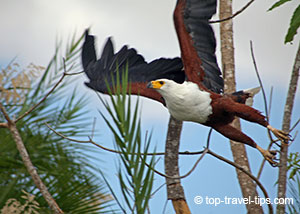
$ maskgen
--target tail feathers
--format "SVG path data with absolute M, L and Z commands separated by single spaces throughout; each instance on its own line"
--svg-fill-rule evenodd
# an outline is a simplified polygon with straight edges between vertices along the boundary
M 247 98 L 245 104 L 249 106 L 252 106 L 253 104 L 253 99 L 256 94 L 259 93 L 261 88 L 259 87 L 255 87 L 257 88 L 252 88 L 243 90 L 243 91 L 246 95 L 247 93 L 249 97 Z

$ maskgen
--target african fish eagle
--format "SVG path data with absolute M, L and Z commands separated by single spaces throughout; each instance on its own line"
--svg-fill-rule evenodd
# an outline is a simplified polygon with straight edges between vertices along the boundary
M 174 12 L 174 21 L 181 51 L 181 58 L 165 59 L 167 58 L 160 58 L 148 63 L 144 59 L 135 49 L 124 46 L 115 54 L 111 38 L 108 39 L 103 49 L 101 57 L 97 60 L 94 44 L 94 37 L 86 31 L 84 44 L 82 50 L 82 62 L 84 70 L 89 79 L 86 85 L 92 89 L 103 93 L 107 93 L 107 88 L 106 81 L 112 86 L 113 78 L 115 81 L 117 70 L 117 66 L 121 67 L 128 66 L 128 77 L 130 84 L 131 94 L 138 94 L 163 103 L 168 109 L 171 115 L 176 119 L 183 121 L 191 121 L 211 127 L 229 139 L 246 144 L 259 150 L 267 161 L 273 166 L 277 164 L 274 159 L 276 154 L 272 151 L 265 150 L 259 146 L 249 137 L 242 132 L 231 125 L 231 123 L 236 116 L 246 120 L 260 124 L 270 130 L 283 142 L 287 143 L 289 139 L 289 135 L 283 131 L 273 128 L 259 111 L 245 104 L 250 99 L 257 93 L 257 89 L 240 91 L 232 94 L 223 94 L 223 90 L 224 84 L 221 72 L 218 66 L 215 54 L 216 45 L 215 36 L 209 21 L 216 10 L 216 0 L 204 0 L 200 1 L 190 0 L 178 0 Z M 124 69 L 119 69 L 120 73 Z

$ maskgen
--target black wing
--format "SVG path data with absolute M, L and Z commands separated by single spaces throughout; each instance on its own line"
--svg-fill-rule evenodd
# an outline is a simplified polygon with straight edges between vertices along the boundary
M 215 54 L 216 44 L 215 36 L 212 27 L 210 26 L 209 21 L 216 11 L 216 0 L 178 0 L 174 13 L 174 21 L 181 49 L 182 58 L 186 74 L 189 80 L 197 83 L 200 87 L 204 87 L 212 91 L 219 93 L 223 91 L 224 84 L 221 72 L 218 66 Z
M 182 71 L 183 67 L 181 59 L 177 57 L 172 59 L 160 58 L 148 63 L 144 59 L 135 49 L 124 46 L 116 53 L 114 53 L 114 48 L 111 40 L 109 37 L 103 49 L 100 59 L 97 60 L 94 43 L 94 36 L 90 35 L 87 30 L 85 36 L 85 41 L 82 48 L 82 63 L 84 70 L 90 81 L 85 83 L 89 87 L 95 90 L 103 93 L 107 93 L 107 87 L 105 81 L 106 79 L 112 87 L 112 76 L 115 80 L 118 68 L 120 76 L 126 66 L 128 66 L 128 79 L 131 86 L 131 94 L 137 94 L 162 102 L 161 95 L 154 90 L 146 88 L 149 81 L 163 78 L 170 79 L 180 83 L 184 82 L 185 78 L 185 74 Z

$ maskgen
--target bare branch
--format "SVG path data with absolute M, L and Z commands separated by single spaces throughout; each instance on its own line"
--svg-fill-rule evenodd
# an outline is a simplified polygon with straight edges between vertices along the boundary
M 264 187 L 257 178 L 244 168 L 245 167 L 240 166 L 233 162 L 215 153 L 210 150 L 208 150 L 207 153 L 215 157 L 220 160 L 229 164 L 235 167 L 235 168 L 240 170 L 246 174 L 254 181 L 255 181 L 258 186 L 259 186 L 263 193 L 265 197 L 265 198 L 269 198 L 268 194 L 265 188 Z M 273 208 L 271 204 L 268 204 L 269 209 L 269 213 L 273 213 Z
M 178 151 L 179 153 L 180 136 L 182 128 L 182 122 L 178 121 L 171 117 L 170 116 L 168 127 L 167 139 L 165 145 L 165 153 L 164 160 L 165 174 L 169 176 L 177 177 L 179 176 Z M 182 187 L 180 179 L 174 179 L 166 178 L 167 198 L 172 201 L 173 207 L 175 210 L 175 212 L 182 213 L 191 213 L 189 209 L 188 205 L 186 201 L 183 187 Z
M 232 19 L 225 22 L 221 22 L 220 27 L 221 49 L 223 78 L 224 80 L 224 93 L 232 93 L 236 91 L 235 65 L 234 43 L 233 28 L 233 23 Z M 244 144 L 230 140 L 230 146 L 232 153 L 234 162 L 239 165 L 245 167 L 249 172 L 251 171 L 245 146 Z M 236 173 L 243 197 L 246 198 L 251 197 L 255 192 L 255 196 L 259 196 L 256 190 L 256 186 L 253 180 L 239 170 L 236 169 Z M 219 7 L 219 14 L 220 19 L 226 18 L 232 16 L 232 0 L 220 0 Z M 248 213 L 251 214 L 262 213 L 263 211 L 260 205 L 251 203 L 253 204 L 245 204 Z M 234 127 L 241 130 L 240 121 L 238 118 L 235 118 L 231 124 Z
M 121 153 L 121 152 L 116 150 L 110 149 L 106 147 L 100 145 L 96 143 L 89 137 L 89 140 L 87 141 L 78 140 L 67 137 L 53 129 L 48 123 L 45 123 L 46 126 L 56 134 L 61 137 L 67 140 L 79 143 L 90 143 L 106 151 L 108 151 L 114 153 Z M 202 154 L 195 163 L 191 169 L 185 175 L 181 176 L 169 176 L 156 170 L 150 166 L 146 163 L 146 165 L 150 168 L 156 173 L 164 177 L 172 179 L 181 179 L 186 177 L 192 173 L 195 169 L 196 167 L 207 152 L 207 149 L 205 149 L 202 151 L 197 152 L 197 154 Z M 132 153 L 129 155 L 165 155 L 165 153 L 140 153 L 142 154 L 136 153 Z M 206 142 L 209 142 L 211 131 L 209 132 L 208 141 Z M 190 154 L 192 153 L 188 153 L 184 152 L 183 154 Z
M 232 19 L 241 13 L 249 7 L 254 1 L 255 0 L 252 0 L 250 1 L 243 7 L 235 13 L 232 15 L 226 18 L 225 18 L 218 20 L 213 20 L 208 23 L 215 24 L 213 23 L 218 23 L 230 20 L 231 19 Z
M 145 161 L 146 166 L 152 170 L 157 174 L 163 177 L 170 179 L 182 179 L 188 176 L 195 170 L 197 166 L 204 156 L 208 151 L 208 150 L 206 147 L 202 152 L 201 156 L 200 156 L 194 164 L 192 168 L 185 174 L 181 176 L 170 176 L 161 172 L 160 172 L 152 167 L 148 164 Z
M 296 127 L 299 123 L 300 122 L 300 118 L 299 118 L 292 127 L 289 131 L 290 132 L 292 132 Z
M 120 154 L 121 152 L 119 151 L 107 148 L 96 143 L 89 137 L 89 140 L 86 141 L 73 139 L 74 138 L 70 138 L 66 136 L 65 136 L 59 132 L 58 132 L 54 129 L 47 123 L 44 124 L 57 135 L 65 139 L 73 142 L 82 143 L 90 143 L 106 151 L 113 152 L 111 153 L 116 153 Z
M 0 128 L 8 128 L 8 124 L 6 123 L 0 123 Z
M 47 188 L 39 176 L 36 169 L 32 163 L 30 157 L 28 153 L 18 130 L 17 129 L 16 124 L 10 118 L 1 103 L 0 104 L 0 109 L 2 113 L 7 121 L 7 126 L 11 133 L 24 164 L 32 178 L 34 182 L 37 187 L 41 192 L 44 198 L 48 204 L 49 206 L 54 212 L 59 214 L 64 212 L 59 208 L 59 206 L 58 205 L 49 192 Z
M 81 74 L 82 72 L 71 73 L 67 73 L 66 69 L 65 60 L 64 58 L 64 72 L 60 79 L 58 81 L 52 88 L 39 102 L 34 105 L 27 111 L 16 119 L 14 122 L 16 123 L 20 120 L 22 119 L 33 111 L 42 103 L 47 99 L 49 95 L 53 93 L 54 90 L 58 87 L 65 77 L 65 76 L 69 76 Z
M 290 129 L 291 118 L 293 109 L 296 92 L 300 71 L 300 42 L 298 45 L 298 49 L 296 55 L 293 68 L 291 75 L 288 92 L 284 109 L 284 113 L 283 117 L 282 128 L 283 131 L 288 132 Z M 288 147 L 289 146 L 281 146 L 280 155 L 280 161 L 281 167 L 279 168 L 278 183 L 278 193 L 277 197 L 280 198 L 285 198 L 286 196 L 287 171 Z M 284 214 L 285 212 L 285 205 L 283 204 L 278 204 L 277 207 L 277 213 L 280 214 Z
M 250 41 L 250 47 L 251 55 L 253 62 L 253 63 L 255 70 L 256 75 L 259 82 L 259 84 L 262 90 L 264 105 L 266 117 L 267 121 L 269 122 L 270 117 L 269 113 L 271 108 L 272 96 L 273 92 L 273 88 L 271 88 L 269 104 L 269 110 L 268 107 L 266 95 L 264 88 L 264 86 L 260 77 L 256 61 L 254 54 L 253 45 L 252 41 Z M 271 132 L 268 128 L 267 130 L 268 136 L 270 140 L 270 144 L 268 145 L 268 149 L 269 151 L 275 141 L 274 140 L 272 137 Z M 257 175 L 257 179 L 259 179 L 262 173 L 266 159 L 263 159 L 261 164 Z
M 260 77 L 260 76 L 257 65 L 254 54 L 253 45 L 252 41 L 250 41 L 250 45 L 251 55 L 253 62 L 253 63 L 255 70 L 256 75 L 259 82 L 259 84 L 262 90 L 264 105 L 266 117 L 266 118 L 269 123 L 269 113 L 268 108 L 266 95 L 262 81 Z M 267 128 L 269 136 L 272 141 L 273 141 L 269 128 L 268 130 Z
M 273 85 L 270 90 L 269 100 L 269 104 L 268 113 L 270 115 L 266 115 L 270 121 L 270 118 L 269 118 L 271 114 L 272 101 L 273 97 Z
M 211 128 L 209 131 L 207 139 L 207 146 L 203 151 L 199 151 L 201 152 L 201 155 L 197 160 L 191 169 L 185 174 L 181 176 L 169 176 L 158 171 L 152 168 L 151 169 L 156 173 L 166 178 L 173 179 L 182 179 L 190 175 L 196 168 L 199 163 L 205 155 L 207 153 L 210 141 L 211 134 L 213 129 Z M 150 167 L 146 162 L 145 162 L 148 167 Z
M 106 151 L 114 153 L 120 153 L 120 151 L 119 151 L 105 147 L 95 142 L 89 136 L 89 140 L 83 141 L 85 140 L 78 140 L 65 136 L 61 133 L 52 128 L 48 123 L 45 123 L 45 125 L 57 135 L 65 139 L 73 142 L 82 143 L 90 143 Z M 203 152 L 203 150 L 199 151 L 191 152 L 189 151 L 179 152 L 180 155 L 185 155 L 189 156 L 202 154 Z M 155 155 L 159 156 L 160 155 L 165 155 L 165 152 L 157 152 L 153 153 L 130 153 L 130 155 L 148 155 L 150 156 Z
M 165 183 L 164 183 L 160 185 L 157 189 L 152 192 L 154 193 L 151 193 L 151 197 L 153 197 L 162 187 L 166 185 Z
M 92 140 L 94 136 L 94 134 L 96 123 L 96 117 L 94 117 L 92 130 L 91 137 Z

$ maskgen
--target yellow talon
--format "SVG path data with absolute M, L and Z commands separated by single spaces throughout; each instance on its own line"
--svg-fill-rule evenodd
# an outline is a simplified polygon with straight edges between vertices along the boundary
M 277 152 L 273 150 L 268 151 L 268 150 L 263 149 L 259 146 L 257 144 L 257 147 L 256 147 L 261 153 L 264 157 L 271 165 L 271 166 L 276 167 L 278 166 L 278 163 L 275 161 L 274 160 L 276 156 L 276 154 Z
M 275 128 L 274 128 L 270 125 L 268 125 L 267 128 L 280 140 L 287 144 L 288 142 L 289 140 L 290 142 L 290 137 L 289 133 L 285 132 L 281 130 L 279 130 Z

